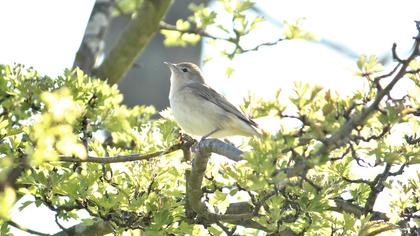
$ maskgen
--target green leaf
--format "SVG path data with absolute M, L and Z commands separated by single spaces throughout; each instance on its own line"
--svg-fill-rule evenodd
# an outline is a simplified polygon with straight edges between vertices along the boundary
M 10 233 L 10 229 L 8 224 L 6 223 L 4 223 L 0 222 L 0 235 L 9 236 L 14 236 Z
M 357 61 L 357 65 L 359 69 L 360 70 L 362 71 L 366 62 L 367 57 L 365 56 L 367 55 L 363 55 L 359 56 L 359 57 Z
M 0 220 L 3 219 L 8 219 L 9 217 L 9 212 L 13 206 L 15 202 L 16 198 L 16 194 L 13 188 L 6 186 L 3 191 L 3 192 L 0 193 Z
M 82 224 L 86 225 L 87 226 L 93 225 L 95 223 L 95 219 L 93 218 L 84 218 L 86 219 L 82 219 Z
M 20 205 L 18 209 L 20 210 L 18 211 L 21 211 L 28 206 L 34 202 L 32 201 L 26 201 L 24 202 Z
M 231 77 L 232 73 L 234 72 L 234 68 L 230 67 L 227 67 L 226 70 L 226 74 L 228 78 Z
M 178 19 L 176 22 L 176 28 L 181 31 L 184 31 L 189 29 L 190 27 L 190 23 L 187 21 L 181 20 L 183 19 Z

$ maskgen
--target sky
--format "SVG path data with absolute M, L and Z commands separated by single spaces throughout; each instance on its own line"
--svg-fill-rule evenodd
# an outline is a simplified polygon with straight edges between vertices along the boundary
M 395 1 L 365 0 L 346 1 L 324 0 L 317 1 L 295 0 L 278 1 L 266 0 L 260 0 L 257 5 L 262 11 L 268 13 L 267 22 L 263 23 L 257 27 L 258 33 L 252 35 L 250 47 L 261 42 L 274 41 L 281 36 L 282 29 L 278 26 L 286 20 L 293 23 L 294 19 L 303 18 L 302 27 L 316 36 L 316 42 L 311 42 L 300 40 L 284 41 L 273 47 L 263 47 L 256 52 L 249 53 L 239 56 L 232 62 L 227 59 L 215 59 L 204 66 L 205 74 L 216 87 L 221 84 L 220 89 L 224 91 L 235 91 L 232 99 L 242 99 L 236 93 L 238 83 L 244 95 L 251 87 L 253 92 L 269 96 L 279 87 L 285 92 L 290 91 L 294 81 L 315 82 L 345 94 L 351 94 L 353 90 L 363 86 L 362 80 L 353 76 L 357 68 L 355 62 L 357 58 L 344 55 L 325 46 L 322 42 L 333 42 L 339 45 L 344 45 L 356 55 L 370 55 L 374 54 L 381 58 L 389 55 L 392 44 L 396 42 L 400 53 L 405 56 L 411 48 L 412 44 L 411 38 L 416 35 L 414 20 L 420 18 L 420 1 L 401 1 L 395 5 Z M 226 82 L 225 70 L 217 69 L 226 65 L 236 68 L 231 78 Z M 205 48 L 205 55 L 213 54 L 216 58 L 219 51 L 220 44 Z M 254 79 L 258 77 L 258 84 Z
M 35 1 L 27 0 L 0 0 L 0 20 L 1 24 L 0 51 L 0 63 L 5 64 L 20 63 L 32 66 L 42 73 L 52 76 L 62 74 L 65 68 L 71 67 L 83 36 L 87 21 L 88 21 L 94 2 L 93 0 L 39 0 Z
M 345 55 L 326 46 L 321 42 L 333 42 L 339 45 L 345 45 L 354 55 L 375 54 L 382 58 L 388 56 L 393 42 L 398 43 L 398 52 L 406 56 L 412 45 L 411 39 L 416 33 L 414 20 L 420 20 L 420 1 L 414 0 L 391 1 L 387 0 L 357 0 L 347 1 L 325 0 L 287 0 L 283 1 L 269 0 L 259 0 L 257 6 L 262 11 L 268 13 L 267 22 L 261 24 L 252 38 L 244 41 L 251 46 L 262 42 L 273 41 L 281 36 L 281 24 L 286 20 L 293 22 L 293 19 L 303 18 L 303 28 L 315 35 L 317 41 L 313 42 L 298 40 L 281 42 L 276 46 L 262 48 L 256 52 L 251 52 L 237 57 L 232 61 L 217 57 L 219 46 L 204 45 L 204 55 L 215 57 L 210 62 L 203 65 L 203 71 L 210 84 L 224 94 L 235 103 L 239 103 L 250 90 L 258 96 L 270 97 L 278 88 L 282 89 L 285 98 L 291 94 L 294 81 L 317 83 L 343 94 L 350 94 L 356 89 L 365 86 L 361 79 L 353 76 L 356 69 L 356 57 Z M 7 64 L 17 62 L 32 66 L 44 74 L 52 76 L 61 74 L 65 68 L 71 67 L 77 50 L 80 44 L 94 0 L 0 0 L 0 23 L 2 21 L 0 41 L 0 63 Z M 33 204 L 20 213 L 16 209 L 13 214 L 14 220 L 29 228 L 47 233 L 54 233 L 60 230 L 54 223 L 54 216 L 45 208 L 36 209 Z M 226 79 L 225 69 L 227 65 L 236 69 L 230 78 Z M 403 92 L 410 84 L 401 84 L 398 90 Z M 15 235 L 27 235 L 22 232 L 14 230 Z M 222 22 L 227 21 L 227 17 L 219 16 Z M 66 222 L 64 226 L 70 226 L 76 222 Z M 219 6 L 213 6 L 215 10 Z

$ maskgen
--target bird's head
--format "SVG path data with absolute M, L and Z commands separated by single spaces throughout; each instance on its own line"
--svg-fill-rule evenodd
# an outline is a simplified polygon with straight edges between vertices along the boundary
M 202 76 L 200 68 L 196 65 L 192 63 L 186 62 L 179 63 L 177 64 L 167 62 L 163 62 L 170 68 L 172 74 L 171 78 L 174 82 L 189 83 L 205 83 L 203 76 Z

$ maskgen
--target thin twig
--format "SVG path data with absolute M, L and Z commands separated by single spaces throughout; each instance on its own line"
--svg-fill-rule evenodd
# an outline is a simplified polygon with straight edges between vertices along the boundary
M 58 217 L 58 213 L 56 213 L 55 216 L 55 222 L 57 225 L 63 232 L 68 233 L 67 228 L 64 227 L 59 221 Z
M 414 43 L 414 49 L 406 60 L 401 60 L 401 66 L 398 72 L 387 86 L 383 89 L 378 92 L 375 98 L 371 104 L 367 106 L 358 114 L 353 115 L 351 118 L 328 138 L 324 141 L 322 146 L 311 156 L 324 156 L 329 154 L 329 152 L 346 144 L 352 131 L 366 120 L 373 113 L 378 109 L 380 103 L 385 96 L 388 95 L 391 90 L 399 80 L 405 76 L 410 63 L 413 60 L 419 55 L 420 37 L 420 31 L 419 31 Z M 275 176 L 280 173 L 285 173 L 289 178 L 301 175 L 302 172 L 314 167 L 312 165 L 302 162 L 303 163 L 298 163 L 293 167 L 278 169 L 271 176 Z M 394 58 L 397 59 L 398 57 L 396 54 L 396 45 L 394 44 L 392 49 L 394 53 Z
M 58 161 L 67 162 L 73 162 L 77 163 L 81 162 L 104 163 L 111 163 L 126 162 L 143 160 L 147 160 L 156 157 L 168 154 L 174 152 L 183 148 L 187 145 L 191 146 L 193 144 L 191 143 L 177 143 L 177 144 L 170 146 L 167 150 L 154 152 L 155 153 L 143 154 L 138 154 L 120 155 L 112 157 L 97 157 L 89 156 L 85 159 L 75 158 L 77 157 L 63 156 L 59 156 L 59 157 Z
M 161 30 L 165 30 L 176 31 L 182 34 L 194 34 L 211 39 L 225 41 L 233 44 L 236 46 L 233 52 L 228 55 L 233 55 L 238 51 L 240 52 L 238 53 L 243 53 L 252 51 L 256 51 L 260 48 L 266 46 L 273 46 L 284 40 L 283 38 L 280 38 L 272 42 L 270 42 L 262 43 L 254 47 L 248 49 L 244 49 L 239 43 L 241 35 L 237 31 L 233 31 L 235 32 L 235 37 L 231 37 L 227 38 L 222 37 L 213 35 L 207 32 L 203 29 L 198 28 L 192 29 L 180 29 L 178 28 L 174 25 L 169 24 L 165 22 L 160 22 L 159 27 Z
M 232 42 L 232 39 L 215 36 L 208 33 L 205 30 L 201 29 L 180 29 L 178 28 L 174 25 L 169 24 L 165 22 L 160 22 L 159 27 L 160 30 L 166 30 L 175 31 L 179 32 L 183 34 L 195 34 L 204 37 L 217 40 L 221 40 L 225 41 Z
M 37 231 L 29 229 L 11 220 L 7 221 L 7 224 L 21 230 L 30 234 L 44 236 L 50 236 L 50 234 L 48 234 Z

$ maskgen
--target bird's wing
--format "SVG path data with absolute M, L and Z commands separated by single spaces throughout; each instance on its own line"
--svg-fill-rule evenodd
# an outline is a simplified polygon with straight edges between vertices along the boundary
M 251 119 L 247 117 L 238 109 L 233 105 L 222 95 L 218 93 L 207 85 L 205 84 L 197 83 L 193 83 L 188 85 L 184 88 L 190 88 L 190 91 L 194 94 L 206 100 L 211 102 L 220 107 L 227 112 L 234 114 L 234 115 L 248 124 L 255 127 L 258 127 L 257 123 L 255 122 Z

